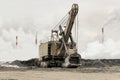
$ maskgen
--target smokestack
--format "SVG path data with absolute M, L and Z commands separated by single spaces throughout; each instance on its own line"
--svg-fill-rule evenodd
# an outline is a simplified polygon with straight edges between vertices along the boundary
M 35 43 L 37 46 L 37 32 L 36 35 Z
M 104 28 L 102 26 L 102 43 L 104 43 Z
M 16 36 L 16 47 L 18 44 L 18 36 Z

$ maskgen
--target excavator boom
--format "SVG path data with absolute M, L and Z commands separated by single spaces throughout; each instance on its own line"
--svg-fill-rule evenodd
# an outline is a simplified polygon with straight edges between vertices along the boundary
M 79 10 L 78 5 L 79 4 L 73 4 L 71 9 L 69 13 L 69 19 L 68 19 L 66 27 L 64 32 L 65 36 L 65 42 L 68 42 L 69 36 L 70 36 L 73 25 L 77 14 L 78 14 L 78 8 Z
M 69 11 L 69 16 L 68 16 L 67 24 L 66 23 L 65 30 L 64 31 L 61 29 L 61 26 L 59 26 L 60 27 L 60 31 L 62 31 L 61 33 L 64 33 L 62 34 L 62 40 L 61 41 L 62 41 L 61 48 L 59 49 L 57 54 L 61 56 L 65 56 L 67 54 L 69 55 L 70 53 L 68 51 L 66 47 L 66 45 L 67 44 L 70 37 L 71 43 L 73 43 L 72 34 L 71 34 L 72 32 L 71 31 L 73 27 L 73 26 L 76 16 L 78 14 L 78 9 L 80 9 L 78 8 L 78 4 L 73 4 L 71 10 Z M 66 44 L 65 43 L 66 43 Z

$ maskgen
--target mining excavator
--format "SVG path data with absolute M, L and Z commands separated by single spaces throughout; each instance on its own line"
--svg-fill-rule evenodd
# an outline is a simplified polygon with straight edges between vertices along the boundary
M 78 4 L 73 4 L 71 10 L 68 12 L 66 22 L 64 23 L 65 25 L 63 26 L 63 23 L 58 24 L 57 27 L 58 25 L 58 30 L 51 30 L 51 39 L 49 41 L 45 42 L 41 42 L 39 46 L 40 64 L 40 66 L 43 67 L 78 67 L 80 64 L 81 57 L 79 53 L 78 55 L 76 44 L 73 39 L 72 34 L 72 30 L 74 22 L 75 24 L 76 17 L 78 13 L 78 8 L 79 10 Z

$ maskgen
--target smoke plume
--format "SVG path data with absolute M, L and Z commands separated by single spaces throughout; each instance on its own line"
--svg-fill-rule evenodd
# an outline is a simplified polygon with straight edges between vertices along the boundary
M 107 20 L 102 27 L 104 27 L 105 31 L 105 37 L 104 35 L 105 40 L 104 43 L 99 42 L 101 41 L 96 41 L 88 44 L 86 50 L 82 53 L 81 53 L 83 57 L 83 58 L 98 59 L 120 59 L 120 37 L 117 35 L 119 35 L 120 25 L 120 11 L 118 10 L 113 10 L 109 15 Z

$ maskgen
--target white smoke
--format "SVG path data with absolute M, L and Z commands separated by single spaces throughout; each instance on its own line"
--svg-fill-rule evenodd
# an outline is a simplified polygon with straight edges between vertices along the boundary
M 32 22 L 29 22 L 29 20 L 25 20 L 18 22 L 13 22 L 9 23 L 4 21 L 5 20 L 0 20 L 4 22 L 4 23 L 0 25 L 1 26 L 0 29 L 0 61 L 6 61 L 21 60 L 25 60 L 33 58 L 37 58 L 39 57 L 38 50 L 39 47 L 38 46 L 40 42 L 39 41 L 44 37 L 45 37 L 46 34 L 47 36 L 47 32 L 43 29 L 45 31 L 42 31 L 38 32 L 38 36 L 37 37 L 39 38 L 37 38 L 38 43 L 37 46 L 35 42 L 36 38 L 36 33 L 39 29 L 40 31 L 40 27 L 39 27 Z M 18 44 L 16 47 L 16 36 L 18 36 Z M 16 24 L 11 24 L 14 23 Z
M 88 44 L 86 50 L 82 53 L 81 53 L 83 58 L 96 59 L 120 59 L 120 37 L 117 35 L 119 35 L 120 27 L 120 12 L 119 8 L 117 11 L 116 9 L 112 11 L 109 15 L 107 20 L 102 27 L 104 27 L 105 31 L 105 37 L 104 35 L 105 40 L 104 43 L 99 42 L 101 41 L 96 41 Z
M 87 47 L 86 51 L 82 53 L 83 56 L 81 57 L 92 59 L 119 59 L 120 57 L 120 41 L 116 42 L 110 39 L 108 39 L 108 40 L 103 43 L 105 44 L 103 44 L 98 41 L 96 41 L 87 45 Z

